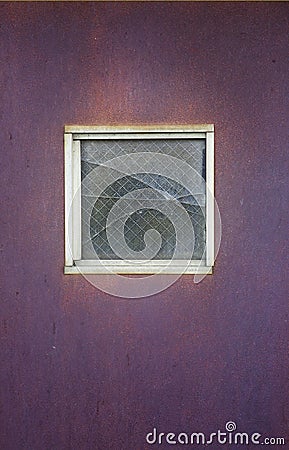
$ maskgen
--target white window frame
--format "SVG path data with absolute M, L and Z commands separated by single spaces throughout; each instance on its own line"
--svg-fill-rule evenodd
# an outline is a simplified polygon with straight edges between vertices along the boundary
M 203 125 L 167 126 L 142 126 L 138 127 L 106 126 L 87 126 L 69 125 L 65 126 L 64 135 L 65 189 L 65 259 L 64 274 L 105 274 L 109 273 L 128 274 L 152 274 L 157 273 L 180 274 L 209 274 L 213 272 L 214 258 L 214 125 L 210 124 Z M 167 269 L 168 260 L 152 260 L 148 263 L 143 261 L 105 260 L 81 260 L 81 253 L 81 140 L 89 139 L 186 139 L 189 138 L 206 138 L 206 243 L 204 260 L 193 260 L 189 262 L 181 260 L 174 260 Z

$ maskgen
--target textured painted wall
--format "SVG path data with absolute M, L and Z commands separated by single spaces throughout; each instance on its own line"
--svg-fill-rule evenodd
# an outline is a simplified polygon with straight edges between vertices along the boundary
M 288 325 L 286 319 L 288 291 L 287 250 L 288 214 L 288 4 L 284 3 L 52 3 L 11 3 L 0 4 L 1 38 L 1 236 L 1 372 L 0 448 L 4 450 L 108 450 L 139 450 L 147 448 L 144 437 L 155 426 L 161 431 L 212 432 L 223 428 L 228 419 L 235 421 L 240 431 L 257 431 L 266 436 L 286 436 L 288 414 L 286 397 Z M 95 289 L 80 276 L 63 276 L 63 125 L 70 124 L 216 123 L 216 196 L 222 215 L 223 239 L 214 274 L 195 286 L 190 276 L 184 276 L 168 290 L 156 296 L 139 300 L 126 300 L 111 297 Z

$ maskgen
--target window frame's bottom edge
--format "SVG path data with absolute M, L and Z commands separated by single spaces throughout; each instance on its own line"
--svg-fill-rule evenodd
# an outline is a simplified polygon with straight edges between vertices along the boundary
M 213 266 L 206 266 L 202 265 L 198 266 L 180 267 L 173 266 L 171 267 L 158 266 L 148 267 L 116 266 L 111 266 L 109 267 L 92 265 L 88 266 L 82 265 L 76 265 L 72 266 L 64 266 L 64 275 L 74 275 L 78 274 L 89 275 L 107 275 L 107 276 L 116 274 L 123 275 L 154 275 L 193 275 L 198 274 L 200 275 L 213 274 Z

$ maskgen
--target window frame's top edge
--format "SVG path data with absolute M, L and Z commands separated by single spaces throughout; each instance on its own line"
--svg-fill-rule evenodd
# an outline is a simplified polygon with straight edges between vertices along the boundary
M 113 133 L 117 132 L 120 133 L 139 133 L 178 132 L 214 132 L 214 124 L 195 124 L 189 125 L 142 125 L 138 126 L 132 125 L 128 125 L 108 126 L 104 125 L 100 126 L 88 125 L 65 125 L 64 130 L 65 133 L 75 133 L 79 134 L 84 133 Z

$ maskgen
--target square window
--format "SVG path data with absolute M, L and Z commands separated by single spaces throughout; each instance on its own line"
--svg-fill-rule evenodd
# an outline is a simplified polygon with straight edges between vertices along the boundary
M 214 125 L 193 125 L 189 126 L 151 127 L 116 127 L 66 126 L 64 136 L 65 158 L 65 273 L 89 273 L 94 274 L 117 273 L 123 274 L 182 273 L 211 273 L 214 259 Z

